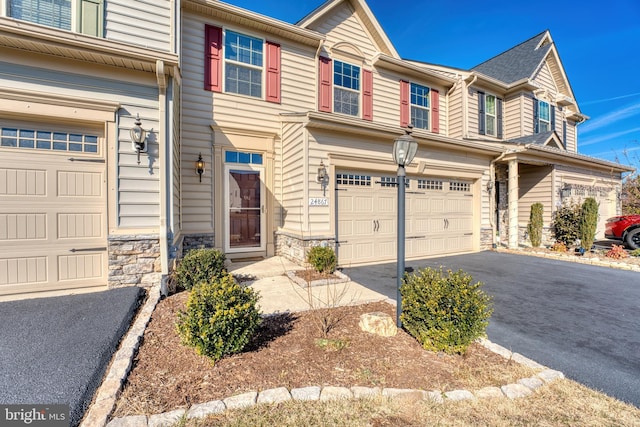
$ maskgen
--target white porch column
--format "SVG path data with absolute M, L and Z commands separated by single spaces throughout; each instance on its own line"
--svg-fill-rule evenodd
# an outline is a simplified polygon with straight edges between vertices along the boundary
M 518 248 L 518 238 L 519 234 L 518 225 L 518 195 L 519 191 L 518 178 L 518 163 L 516 159 L 511 159 L 508 164 L 508 219 L 509 223 L 508 234 L 508 246 L 510 249 L 514 249 Z

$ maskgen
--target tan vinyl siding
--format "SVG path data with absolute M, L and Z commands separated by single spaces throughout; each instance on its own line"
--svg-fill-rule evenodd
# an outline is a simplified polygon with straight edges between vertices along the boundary
M 119 128 L 117 130 L 117 187 L 116 191 L 117 212 L 111 214 L 116 216 L 116 225 L 121 228 L 151 229 L 156 230 L 158 226 L 159 192 L 157 152 L 158 136 L 158 111 L 157 107 L 158 91 L 155 85 L 155 76 L 148 80 L 148 85 L 141 84 L 138 73 L 130 76 L 138 81 L 132 82 L 103 77 L 101 73 L 108 75 L 107 71 L 99 67 L 87 68 L 87 74 L 75 74 L 52 68 L 46 69 L 6 63 L 0 63 L 0 85 L 37 93 L 47 93 L 64 95 L 81 99 L 112 101 L 120 103 L 121 109 L 117 112 Z M 141 164 L 137 165 L 136 152 L 132 150 L 129 132 L 136 114 L 140 114 L 143 128 L 150 130 L 148 138 L 151 156 L 141 153 Z
M 503 121 L 504 131 L 504 138 L 507 140 L 522 136 L 523 130 L 523 125 L 522 121 L 523 113 L 523 102 L 525 98 L 520 94 L 515 94 L 517 95 L 510 96 L 505 100 L 504 107 Z
M 479 125 L 478 116 L 479 112 L 478 107 L 478 89 L 470 86 L 467 90 L 468 104 L 467 116 L 468 130 L 468 138 L 477 138 L 479 135 L 478 131 L 479 129 Z
M 368 33 L 350 6 L 348 2 L 343 2 L 332 9 L 333 14 L 325 19 L 317 25 L 310 28 L 326 35 L 325 49 L 330 50 L 336 43 L 347 42 L 354 45 L 363 53 L 369 64 L 372 57 L 378 52 L 377 48 L 369 37 Z
M 522 131 L 520 136 L 533 135 L 534 133 L 534 123 L 533 96 L 530 94 L 523 94 L 521 99 L 522 105 L 522 117 Z
M 462 89 L 463 85 L 459 85 L 448 97 L 448 115 L 449 119 L 448 136 L 455 138 L 464 138 L 463 131 L 463 94 Z
M 164 51 L 171 51 L 171 0 L 149 0 L 145 1 L 139 0 L 107 0 L 105 4 L 105 38 Z
M 538 167 L 524 164 L 519 164 L 519 185 L 518 218 L 519 226 L 526 227 L 529 221 L 531 205 L 538 202 L 543 204 L 544 211 L 543 216 L 543 221 L 546 227 L 550 224 L 553 207 L 552 200 L 553 185 L 552 176 L 552 168 L 549 166 Z
M 540 85 L 543 88 L 549 91 L 549 92 L 554 98 L 558 91 L 554 79 L 549 68 L 548 64 L 545 62 L 540 68 L 534 78 L 533 81 Z
M 566 150 L 572 152 L 578 152 L 577 135 L 577 127 L 575 122 L 571 121 L 567 121 L 567 138 L 566 136 L 567 145 Z
M 304 195 L 306 190 L 304 182 L 305 172 L 305 163 L 304 159 L 305 153 L 305 144 L 302 143 L 304 136 L 304 130 L 300 124 L 285 124 L 283 127 L 281 169 L 281 178 L 280 182 L 281 188 L 277 188 L 276 191 L 280 198 L 282 217 L 281 225 L 283 229 L 296 233 L 302 233 L 306 231 L 303 218 L 305 207 L 303 205 Z

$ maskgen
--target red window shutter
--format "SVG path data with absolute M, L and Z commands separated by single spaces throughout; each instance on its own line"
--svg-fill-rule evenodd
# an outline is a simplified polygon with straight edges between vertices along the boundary
M 267 70 L 266 87 L 266 100 L 270 102 L 279 103 L 281 102 L 281 48 L 279 44 L 266 41 L 266 46 L 266 66 Z
M 408 81 L 400 80 L 400 127 L 407 127 L 410 122 L 410 107 L 409 102 L 410 90 L 410 86 Z
M 371 121 L 373 118 L 373 75 L 372 71 L 368 70 L 362 70 L 363 82 L 363 119 Z
M 205 28 L 205 61 L 204 84 L 205 91 L 206 90 L 217 92 L 222 92 L 222 28 L 206 25 Z
M 431 88 L 431 101 L 432 123 L 432 133 L 439 133 L 439 91 Z
M 319 111 L 328 112 L 332 112 L 332 78 L 331 59 L 324 57 L 319 57 L 319 83 L 318 106 Z

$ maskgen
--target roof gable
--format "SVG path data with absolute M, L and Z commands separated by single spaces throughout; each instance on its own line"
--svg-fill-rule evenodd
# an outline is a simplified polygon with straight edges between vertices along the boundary
M 525 79 L 531 78 L 539 68 L 549 52 L 554 47 L 548 31 L 544 31 L 530 39 L 486 61 L 472 68 L 472 71 L 476 71 L 505 83 L 510 84 Z
M 316 29 L 320 23 L 332 17 L 332 14 L 336 7 L 345 3 L 351 6 L 360 21 L 378 50 L 380 52 L 399 59 L 399 55 L 367 4 L 364 0 L 328 0 L 309 14 L 300 20 L 296 25 L 306 29 Z
M 550 131 L 546 132 L 525 136 L 518 138 L 512 139 L 511 142 L 522 144 L 532 144 L 542 146 L 546 146 L 556 148 L 561 150 L 565 149 L 560 139 L 555 131 Z

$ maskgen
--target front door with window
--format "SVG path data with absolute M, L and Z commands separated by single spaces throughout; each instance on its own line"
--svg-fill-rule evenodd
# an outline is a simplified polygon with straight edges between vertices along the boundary
M 225 179 L 226 197 L 226 252 L 240 252 L 261 251 L 265 249 L 264 238 L 264 211 L 263 170 L 254 166 L 233 165 L 226 167 Z

